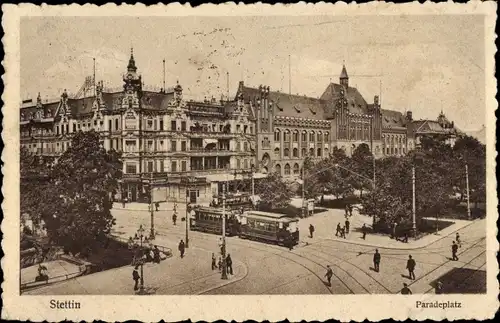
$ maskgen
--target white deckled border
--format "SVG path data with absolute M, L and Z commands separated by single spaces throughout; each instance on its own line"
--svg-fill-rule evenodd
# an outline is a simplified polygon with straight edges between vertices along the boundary
M 494 74 L 496 3 L 473 1 L 466 4 L 442 3 L 413 3 L 396 5 L 382 2 L 373 2 L 365 4 L 307 4 L 303 2 L 295 5 L 246 5 L 231 3 L 220 5 L 206 4 L 195 8 L 178 4 L 146 6 L 141 4 L 119 6 L 112 4 L 102 6 L 84 5 L 37 6 L 28 4 L 2 6 L 4 13 L 2 24 L 6 34 L 2 40 L 6 54 L 3 63 L 6 73 L 2 77 L 6 88 L 2 96 L 5 105 L 2 110 L 4 117 L 2 138 L 5 146 L 2 154 L 4 182 L 1 190 L 5 199 L 2 205 L 4 216 L 2 227 L 3 235 L 2 248 L 6 254 L 2 261 L 5 279 L 4 284 L 2 318 L 37 321 L 58 321 L 66 318 L 75 321 L 100 319 L 106 321 L 122 321 L 133 319 L 144 321 L 176 321 L 186 319 L 212 321 L 219 319 L 242 321 L 246 319 L 278 321 L 286 318 L 291 321 L 336 319 L 342 321 L 380 320 L 390 318 L 396 320 L 453 319 L 485 319 L 493 317 L 498 308 L 498 264 L 495 257 L 498 247 L 496 222 L 498 216 L 497 209 L 495 166 L 495 139 L 496 81 Z M 473 14 L 485 16 L 486 124 L 487 130 L 487 247 L 488 293 L 484 295 L 401 296 L 393 295 L 278 296 L 75 296 L 70 299 L 82 302 L 82 309 L 69 311 L 49 309 L 49 301 L 58 297 L 44 296 L 19 296 L 19 125 L 18 102 L 20 102 L 19 18 L 29 16 L 90 16 L 94 17 L 117 16 L 250 16 L 325 15 L 326 13 L 337 16 L 350 15 L 428 15 L 437 14 L 456 15 Z M 426 298 L 463 302 L 463 308 L 444 311 L 437 309 L 415 309 L 415 301 Z

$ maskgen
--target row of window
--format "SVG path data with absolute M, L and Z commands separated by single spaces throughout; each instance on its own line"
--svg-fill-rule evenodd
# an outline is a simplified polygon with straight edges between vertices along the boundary
M 308 137 L 310 142 L 315 141 L 322 141 L 329 142 L 330 138 L 328 132 L 323 134 L 321 131 L 315 134 L 315 132 L 313 131 L 308 133 L 304 132 L 300 132 L 301 140 L 302 142 L 306 142 Z M 274 131 L 274 141 L 280 142 L 282 133 L 283 135 L 283 142 L 289 142 L 291 137 L 293 142 L 299 142 L 299 131 L 297 130 L 291 133 L 288 129 L 283 132 L 283 134 L 279 129 Z
M 284 176 L 288 176 L 291 175 L 291 171 L 292 171 L 290 164 L 286 163 L 284 167 Z M 295 175 L 299 175 L 300 173 L 300 167 L 298 163 L 295 163 L 293 166 L 293 174 Z M 275 172 L 279 174 L 280 175 L 282 175 L 282 168 L 280 164 L 276 164 L 274 168 Z
M 222 161 L 217 165 L 214 160 L 206 160 L 204 165 L 199 161 L 195 161 L 191 162 L 190 170 L 199 170 L 222 169 L 226 169 L 230 168 L 228 162 Z M 160 159 L 159 164 L 157 169 L 155 169 L 154 161 L 149 161 L 145 162 L 144 172 L 147 173 L 162 172 L 166 172 L 165 165 L 165 161 Z M 187 171 L 187 161 L 183 160 L 179 162 L 175 160 L 170 162 L 170 172 L 176 172 L 180 171 L 183 172 Z M 125 174 L 136 174 L 139 172 L 138 168 L 138 164 L 135 162 L 125 162 Z M 246 159 L 242 160 L 238 158 L 236 161 L 236 169 L 242 169 L 240 168 L 249 169 L 252 160 Z
M 292 156 L 290 156 L 290 150 L 289 148 L 285 148 L 283 152 L 284 157 L 288 157 L 301 158 L 309 156 L 312 157 L 322 157 L 322 151 L 326 157 L 327 154 L 328 156 L 328 150 L 326 147 L 323 152 L 322 148 L 318 148 L 315 152 L 315 148 L 310 148 L 308 154 L 306 148 L 302 148 L 301 150 L 301 154 L 299 156 L 299 152 L 298 148 L 293 148 L 292 151 Z M 279 147 L 274 149 L 274 154 L 275 158 L 281 158 L 280 151 Z

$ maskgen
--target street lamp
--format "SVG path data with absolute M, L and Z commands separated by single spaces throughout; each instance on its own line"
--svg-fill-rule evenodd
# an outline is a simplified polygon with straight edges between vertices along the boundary
M 154 240 L 155 239 L 154 220 L 154 214 L 153 195 L 153 173 L 150 173 L 150 217 L 151 223 L 150 236 L 150 240 Z
M 221 252 L 222 260 L 222 272 L 221 279 L 225 279 L 224 280 L 228 279 L 227 273 L 226 271 L 227 267 L 226 260 L 226 248 L 225 233 L 226 219 L 225 221 L 226 214 L 225 203 L 226 195 L 225 197 L 226 189 L 226 183 L 224 183 L 222 189 L 222 248 Z
M 190 178 L 188 177 L 186 177 L 186 185 L 185 204 L 185 223 L 186 221 L 185 230 L 185 248 L 189 248 L 189 226 L 190 216 L 188 200 L 188 195 L 190 195 L 189 187 L 188 182 L 189 184 Z
M 141 256 L 140 263 L 141 267 L 140 282 L 140 288 L 139 293 L 142 294 L 144 293 L 144 281 L 143 262 L 143 257 L 142 253 L 144 252 L 143 247 L 143 239 L 145 230 L 144 229 L 142 225 L 141 224 L 139 228 L 137 231 L 137 236 L 139 237 L 140 241 L 140 246 Z

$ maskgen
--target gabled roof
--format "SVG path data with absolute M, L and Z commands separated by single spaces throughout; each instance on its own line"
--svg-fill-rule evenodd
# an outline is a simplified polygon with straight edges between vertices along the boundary
M 454 128 L 445 128 L 440 125 L 437 121 L 431 120 L 418 120 L 412 122 L 415 130 L 416 135 L 417 134 L 454 134 L 458 131 Z
M 287 93 L 270 91 L 268 94 L 273 107 L 274 116 L 283 116 L 304 118 L 311 119 L 324 120 L 324 111 L 326 104 L 323 100 L 305 96 L 285 94 Z M 251 101 L 255 102 L 260 95 L 259 89 L 245 86 L 241 86 L 240 89 L 245 102 Z
M 401 112 L 392 110 L 381 109 L 382 115 L 382 127 L 385 128 L 403 128 L 406 126 L 406 122 L 405 118 Z
M 369 114 L 369 107 L 366 101 L 358 90 L 354 87 L 348 87 L 346 90 L 345 94 L 344 94 L 348 102 L 348 108 L 351 113 L 362 114 Z M 326 101 L 330 103 L 334 103 L 341 98 L 341 91 L 345 88 L 342 85 L 334 83 L 330 83 L 325 90 L 321 96 L 321 100 Z

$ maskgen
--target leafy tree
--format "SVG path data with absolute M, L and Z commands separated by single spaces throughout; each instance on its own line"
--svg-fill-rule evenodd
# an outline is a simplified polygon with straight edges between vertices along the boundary
M 290 203 L 293 193 L 288 186 L 284 181 L 283 178 L 276 173 L 272 172 L 274 173 L 269 173 L 267 177 L 260 180 L 256 183 L 255 188 L 256 194 L 260 196 L 259 207 L 260 209 L 267 210 L 286 208 Z
M 370 180 L 373 176 L 373 156 L 368 145 L 366 143 L 362 143 L 355 149 L 351 158 L 350 168 L 355 172 L 362 176 L 358 176 L 351 176 L 352 185 L 355 189 L 360 190 L 361 197 L 364 189 L 371 189 L 373 185 Z M 365 178 L 361 177 L 364 176 Z
M 42 203 L 38 203 L 33 213 L 39 214 L 45 223 L 48 235 L 52 242 L 63 247 L 68 251 L 74 254 L 91 252 L 93 248 L 107 241 L 107 235 L 115 221 L 110 212 L 112 205 L 111 193 L 118 187 L 118 180 L 122 175 L 122 163 L 120 159 L 120 154 L 113 150 L 107 152 L 100 144 L 98 133 L 91 131 L 89 132 L 79 132 L 74 135 L 70 147 L 63 153 L 49 173 L 45 191 L 39 192 Z

